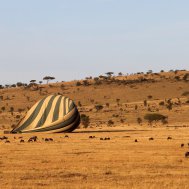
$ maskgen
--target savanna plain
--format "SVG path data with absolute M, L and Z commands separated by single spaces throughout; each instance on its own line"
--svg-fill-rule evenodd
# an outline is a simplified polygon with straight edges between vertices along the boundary
M 189 152 L 189 118 L 189 72 L 185 70 L 172 70 L 168 72 L 153 73 L 153 72 L 124 75 L 120 72 L 118 76 L 112 76 L 112 73 L 94 78 L 90 77 L 80 81 L 62 82 L 43 84 L 39 84 L 34 80 L 27 85 L 20 83 L 10 86 L 1 86 L 0 93 L 0 126 L 1 130 L 0 139 L 0 174 L 1 188 L 174 188 L 189 188 Z M 81 122 L 80 127 L 71 133 L 48 134 L 44 133 L 22 134 L 4 134 L 4 130 L 11 130 L 26 113 L 29 108 L 36 102 L 42 98 L 51 94 L 61 94 L 69 97 L 75 101 L 81 115 Z M 27 142 L 33 136 L 37 137 L 35 142 Z

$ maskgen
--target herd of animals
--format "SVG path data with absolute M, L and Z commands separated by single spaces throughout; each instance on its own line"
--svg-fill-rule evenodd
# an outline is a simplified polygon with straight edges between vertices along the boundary
M 28 138 L 30 139 L 26 138 L 24 140 L 24 136 L 14 136 L 14 142 L 17 141 L 15 142 L 23 143 L 27 142 L 28 143 L 33 143 L 50 142 L 54 142 L 56 141 L 52 138 L 41 138 L 41 139 L 37 136 L 33 136 Z M 10 140 L 8 136 L 1 136 L 0 139 L 1 142 L 4 143 L 11 143 L 11 138 Z M 98 139 L 102 141 L 111 140 L 111 138 L 109 137 L 103 137 L 105 138 L 101 137 L 99 138 L 95 136 L 89 136 L 89 139 Z M 189 147 L 189 143 L 185 144 L 186 143 L 181 143 L 180 146 L 180 148 L 184 148 L 185 146 Z M 188 158 L 189 158 L 189 151 L 186 151 L 185 153 L 185 157 Z M 60 137 L 66 139 L 70 138 L 69 135 L 64 135 L 64 137 Z M 152 137 L 151 137 L 147 140 L 152 141 L 156 140 Z M 168 135 L 167 140 L 171 140 L 173 139 L 170 135 L 169 137 Z M 137 143 L 140 141 L 137 139 L 136 139 L 132 142 Z

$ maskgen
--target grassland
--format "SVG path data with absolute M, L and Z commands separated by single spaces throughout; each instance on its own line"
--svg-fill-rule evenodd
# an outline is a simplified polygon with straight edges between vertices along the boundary
M 26 143 L 20 143 L 19 135 L 8 135 L 10 143 L 1 142 L 0 161 L 1 170 L 0 175 L 2 188 L 163 188 L 188 188 L 189 184 L 188 179 L 189 159 L 185 157 L 185 153 L 188 149 L 189 135 L 188 129 L 184 128 L 175 129 L 171 128 L 167 129 L 158 128 L 152 129 L 146 128 L 143 130 L 126 128 L 122 128 L 112 129 L 107 131 L 91 130 L 80 130 L 77 132 L 68 134 L 69 138 L 65 138 L 65 134 L 47 135 L 38 135 L 39 141 L 32 143 L 28 143 L 27 141 L 31 135 L 22 135 L 23 139 Z M 52 142 L 45 142 L 42 137 L 51 137 L 55 140 Z M 99 140 L 106 137 L 110 137 L 110 140 Z M 96 137 L 92 139 L 88 137 L 92 135 Z M 181 143 L 186 145 L 181 148 Z M 148 140 L 152 137 L 155 140 Z M 173 139 L 168 140 L 169 136 Z M 137 138 L 138 142 L 134 142 Z
M 0 141 L 0 179 L 2 188 L 174 188 L 189 188 L 188 174 L 189 160 L 184 154 L 189 150 L 188 144 L 189 140 L 189 92 L 188 71 L 178 71 L 176 72 L 165 72 L 154 74 L 136 74 L 132 75 L 107 78 L 93 79 L 89 79 L 83 81 L 61 82 L 45 85 L 37 85 L 37 86 L 9 88 L 0 89 L 0 126 L 1 132 L 0 137 L 4 135 L 3 131 L 12 129 L 34 103 L 49 94 L 62 94 L 67 96 L 74 100 L 78 106 L 80 113 L 89 116 L 90 123 L 85 129 L 83 124 L 73 133 L 68 134 L 69 137 L 65 137 L 66 134 L 37 134 L 38 140 L 32 143 L 27 142 L 32 135 L 6 135 L 11 143 L 5 143 L 5 140 Z M 150 124 L 143 117 L 148 113 L 158 113 L 168 117 L 167 122 L 163 124 L 157 121 Z M 46 142 L 41 138 L 53 138 L 52 142 Z M 96 106 L 102 106 L 102 110 L 97 110 Z M 21 143 L 19 137 L 23 137 L 24 143 Z M 110 138 L 110 140 L 99 140 L 106 137 Z M 138 123 L 138 118 L 141 118 L 141 123 Z M 92 139 L 88 137 L 96 136 Z M 183 148 L 180 144 L 184 144 Z M 152 138 L 155 140 L 148 140 Z

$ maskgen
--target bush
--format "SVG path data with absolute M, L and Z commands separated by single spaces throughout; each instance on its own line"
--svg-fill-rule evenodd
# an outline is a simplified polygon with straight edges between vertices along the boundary
M 120 119 L 120 122 L 123 123 L 125 122 L 124 119 Z
M 16 115 L 16 119 L 20 119 L 21 116 L 20 115 Z
M 0 110 L 5 111 L 6 108 L 4 106 L 0 108 L 2 109 Z
M 148 95 L 148 99 L 152 99 L 154 97 L 152 95 Z
M 108 107 L 109 109 L 110 104 L 108 103 L 106 103 L 106 107 Z
M 108 121 L 108 126 L 111 126 L 115 123 L 111 120 Z
M 166 104 L 164 103 L 166 102 L 163 101 L 159 102 L 160 107 L 161 106 L 164 106 Z
M 142 120 L 139 116 L 137 119 L 137 123 L 140 125 L 142 122 Z
M 96 104 L 95 109 L 98 111 L 103 109 L 103 106 L 101 105 L 97 105 Z
M 189 74 L 188 73 L 184 75 L 183 79 L 184 81 L 188 81 L 189 77 Z
M 83 80 L 83 85 L 85 86 L 89 86 L 89 82 L 87 80 Z
M 151 114 L 146 114 L 144 117 L 145 121 L 146 119 L 150 124 L 154 121 L 160 121 L 164 122 L 168 117 L 161 114 L 155 113 Z
M 81 82 L 78 81 L 76 84 L 76 86 L 81 86 L 82 85 Z
M 83 124 L 84 128 L 87 128 L 88 127 L 90 123 L 90 119 L 89 116 L 85 115 L 86 114 L 81 114 L 80 118 L 81 116 L 81 123 Z

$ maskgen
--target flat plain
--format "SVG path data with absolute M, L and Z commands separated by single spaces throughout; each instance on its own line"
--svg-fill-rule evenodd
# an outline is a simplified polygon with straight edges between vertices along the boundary
M 189 183 L 188 179 L 189 175 L 189 158 L 185 157 L 185 154 L 189 149 L 188 145 L 189 141 L 189 130 L 186 128 L 173 128 L 139 129 L 128 127 L 124 129 L 120 127 L 109 130 L 108 128 L 103 130 L 77 130 L 73 133 L 65 134 L 37 134 L 38 139 L 37 142 L 29 143 L 27 141 L 32 135 L 6 135 L 11 143 L 0 142 L 0 176 L 2 188 L 189 188 Z M 53 138 L 53 141 L 43 141 L 44 136 L 46 138 Z M 20 136 L 26 142 L 20 143 Z M 110 140 L 101 140 L 109 137 Z M 91 139 L 90 136 L 96 136 Z M 184 143 L 184 147 L 180 146 Z

